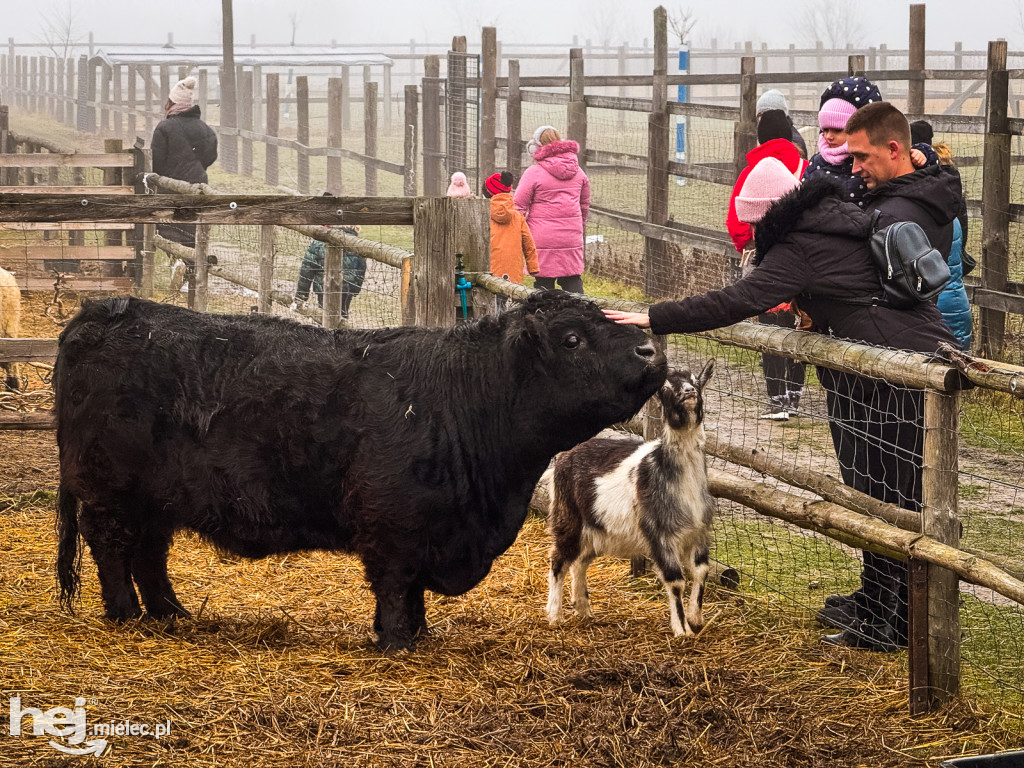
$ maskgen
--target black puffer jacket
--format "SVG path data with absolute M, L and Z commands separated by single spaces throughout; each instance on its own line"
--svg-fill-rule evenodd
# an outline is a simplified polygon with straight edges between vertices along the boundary
M 155 128 L 152 141 L 152 157 L 154 173 L 192 183 L 208 183 L 206 170 L 217 158 L 217 137 L 213 130 L 200 119 L 200 108 L 195 106 L 184 112 L 165 118 Z
M 863 206 L 865 211 L 881 210 L 879 226 L 885 226 L 897 221 L 912 221 L 922 227 L 932 244 L 944 257 L 948 259 L 953 240 L 953 221 L 961 211 L 964 202 L 959 174 L 946 172 L 941 165 L 931 165 L 892 179 L 886 183 L 866 193 Z
M 765 311 L 796 297 L 801 308 L 811 316 L 816 331 L 875 345 L 927 353 L 935 352 L 940 341 L 956 344 L 933 303 L 925 302 L 907 310 L 843 303 L 843 299 L 862 299 L 880 295 L 881 286 L 867 246 L 872 217 L 852 204 L 842 201 L 840 188 L 828 177 L 817 177 L 805 183 L 773 205 L 755 230 L 756 266 L 745 278 L 728 287 L 678 301 L 655 304 L 650 310 L 651 330 L 657 334 L 704 331 L 725 326 Z

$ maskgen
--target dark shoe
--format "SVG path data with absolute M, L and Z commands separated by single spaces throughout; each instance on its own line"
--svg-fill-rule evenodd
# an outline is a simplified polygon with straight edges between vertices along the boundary
M 906 639 L 901 637 L 895 628 L 884 622 L 861 622 L 857 628 L 848 628 L 838 633 L 823 637 L 822 642 L 831 645 L 861 649 L 866 649 L 878 652 L 897 652 L 906 647 Z
M 828 601 L 824 607 L 816 613 L 817 620 L 823 624 L 842 630 L 858 627 L 860 620 L 857 615 L 857 610 L 855 600 L 836 602 L 829 606 Z
M 827 596 L 823 604 L 827 607 L 840 605 L 848 607 L 852 610 L 854 606 L 864 602 L 864 592 L 859 589 L 851 594 L 841 595 L 839 594 Z

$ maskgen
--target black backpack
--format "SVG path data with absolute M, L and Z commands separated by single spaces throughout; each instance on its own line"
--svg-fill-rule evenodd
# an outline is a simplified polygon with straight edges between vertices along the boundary
M 872 220 L 872 233 L 869 239 L 869 249 L 880 278 L 883 294 L 878 300 L 873 299 L 871 304 L 881 304 L 900 309 L 908 309 L 923 301 L 931 300 L 941 292 L 951 277 L 950 270 L 945 258 L 930 243 L 926 234 L 917 223 L 904 221 L 877 228 L 880 211 L 875 211 Z

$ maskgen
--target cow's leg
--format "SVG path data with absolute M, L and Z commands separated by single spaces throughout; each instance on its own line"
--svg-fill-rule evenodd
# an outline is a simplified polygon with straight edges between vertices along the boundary
M 131 549 L 134 543 L 132 534 L 121 524 L 116 515 L 106 510 L 82 504 L 79 521 L 81 534 L 89 547 L 97 568 L 106 618 L 115 621 L 123 621 L 139 617 L 142 612 L 131 578 L 129 563 Z
M 415 585 L 408 590 L 406 597 L 406 606 L 411 636 L 414 639 L 426 636 L 428 629 L 425 613 L 425 607 L 424 590 L 421 586 Z
M 138 587 L 148 614 L 154 618 L 166 618 L 189 617 L 189 613 L 178 601 L 169 578 L 167 570 L 167 555 L 171 540 L 171 536 L 150 535 L 140 540 L 131 553 L 131 573 Z
M 407 600 L 407 590 L 394 587 L 385 587 L 375 584 L 371 584 L 376 600 L 374 627 L 377 636 L 376 645 L 385 652 L 411 649 L 414 643 L 410 625 Z

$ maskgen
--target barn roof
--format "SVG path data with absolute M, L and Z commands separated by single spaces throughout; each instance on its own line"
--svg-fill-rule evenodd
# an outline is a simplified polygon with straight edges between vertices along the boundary
M 291 66 L 392 66 L 392 59 L 382 54 L 362 52 L 327 46 L 236 46 L 234 56 L 236 65 Z M 223 60 L 219 46 L 155 46 L 107 46 L 96 49 L 91 63 L 104 63 L 110 65 L 176 65 L 219 66 Z

